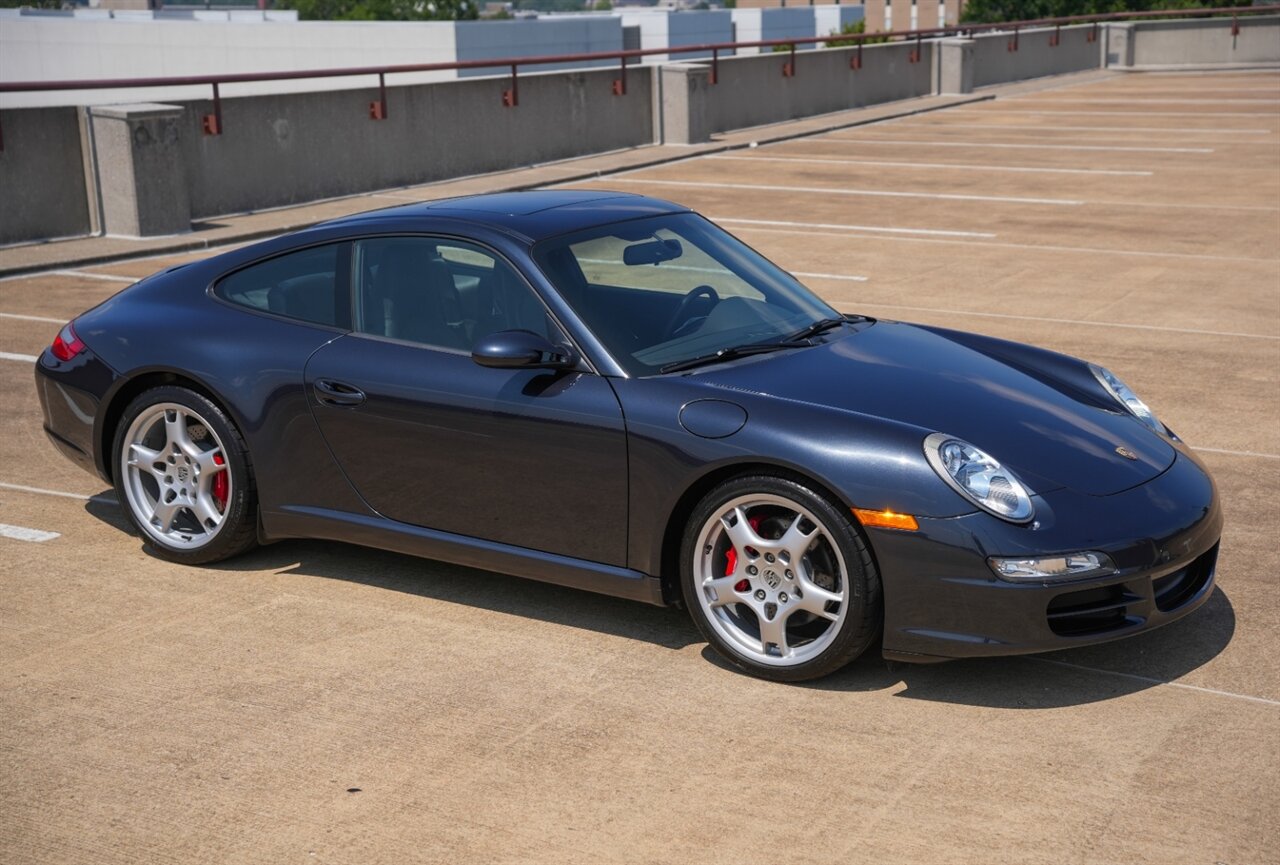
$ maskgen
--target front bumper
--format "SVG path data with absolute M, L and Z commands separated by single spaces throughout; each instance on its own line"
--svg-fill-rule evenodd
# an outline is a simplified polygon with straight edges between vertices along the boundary
M 1109 496 L 1090 496 L 1062 489 L 1036 498 L 1037 523 L 1017 527 L 980 512 L 953 519 L 921 519 L 919 532 L 875 531 L 872 540 L 881 572 L 885 602 L 884 655 L 890 659 L 919 662 L 1046 651 L 1113 640 L 1149 630 L 1187 615 L 1206 601 L 1212 593 L 1222 522 L 1221 508 L 1211 476 L 1189 451 L 1181 449 L 1170 469 L 1144 485 Z M 1119 570 L 1111 575 L 1074 581 L 1017 583 L 997 579 L 986 563 L 989 556 L 1033 556 L 1093 549 L 1109 554 Z

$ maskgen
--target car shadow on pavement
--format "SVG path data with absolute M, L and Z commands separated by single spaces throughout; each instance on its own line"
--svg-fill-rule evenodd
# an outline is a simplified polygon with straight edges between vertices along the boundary
M 492 572 L 330 541 L 299 540 L 280 542 L 205 568 L 241 571 L 274 571 L 285 574 L 338 579 L 429 598 L 638 640 L 673 649 L 681 649 L 701 641 L 698 632 L 684 612 Z
M 1202 608 L 1162 628 L 1110 643 L 1034 655 L 959 660 L 932 665 L 888 664 L 871 652 L 840 672 L 802 687 L 854 692 L 898 687 L 894 696 L 991 708 L 1024 709 L 1062 708 L 1120 697 L 1174 681 L 1208 663 L 1228 646 L 1235 630 L 1234 608 L 1225 592 L 1218 586 Z
M 1139 692 L 1177 679 L 1209 662 L 1224 650 L 1234 634 L 1236 620 L 1232 603 L 1219 586 L 1201 609 L 1165 627 L 1116 642 L 1039 655 L 965 660 L 929 665 L 885 662 L 875 645 L 850 666 L 826 678 L 789 687 L 849 692 L 894 691 L 894 696 L 983 707 L 1017 709 L 1059 708 L 1096 702 Z M 677 650 L 704 642 L 684 610 L 664 608 L 491 572 L 336 542 L 293 539 L 263 547 L 239 557 L 204 567 L 238 572 L 259 571 L 342 580 L 641 641 Z M 91 500 L 85 508 L 94 517 L 137 537 L 118 506 Z M 723 669 L 735 670 L 707 646 L 701 653 L 708 662 Z

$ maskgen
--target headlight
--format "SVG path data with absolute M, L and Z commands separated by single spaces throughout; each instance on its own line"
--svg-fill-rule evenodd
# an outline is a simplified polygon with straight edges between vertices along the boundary
M 1110 371 L 1090 363 L 1090 369 L 1099 382 L 1122 407 L 1152 430 L 1160 434 L 1167 434 L 1167 430 L 1150 409 L 1132 390 Z
M 933 468 L 945 482 L 967 499 L 993 515 L 1012 522 L 1023 523 L 1030 521 L 1034 512 L 1029 492 L 1015 476 L 992 457 L 976 447 L 953 437 L 936 432 L 924 440 L 925 455 Z

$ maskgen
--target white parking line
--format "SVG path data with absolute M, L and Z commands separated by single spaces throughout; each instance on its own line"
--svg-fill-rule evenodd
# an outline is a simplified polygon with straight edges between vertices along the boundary
M 591 182 L 600 182 L 722 189 L 735 189 L 774 192 L 795 192 L 828 195 L 916 198 L 941 200 L 978 201 L 993 203 L 1004 203 L 1073 206 L 1083 205 L 1083 201 L 1070 199 L 1030 198 L 959 194 L 872 190 L 859 190 L 839 188 L 805 187 L 697 181 L 644 179 L 624 179 L 611 177 L 605 180 Z
M 1183 128 L 1143 127 L 1077 126 L 955 123 L 939 121 L 928 122 L 918 121 L 916 126 L 934 129 L 950 128 L 973 129 L 994 129 L 1006 131 L 1040 132 L 1045 131 L 1144 133 L 1211 134 L 1228 134 L 1271 135 L 1274 131 L 1265 129 Z
M 1242 261 L 1269 264 L 1279 264 L 1280 259 L 1242 256 L 1224 256 L 1204 254 L 1048 245 L 1044 244 L 1028 244 L 1000 241 L 992 242 L 980 240 L 974 241 L 929 237 L 916 237 L 865 233 L 852 226 L 829 226 L 845 229 L 844 233 L 826 232 L 819 230 L 797 231 L 784 228 L 767 227 L 768 223 L 762 223 L 760 227 L 748 225 L 737 230 L 805 236 L 859 237 L 908 242 L 995 247 L 1011 249 L 1080 253 L 1093 255 L 1108 254 L 1165 259 L 1182 259 L 1229 262 L 1233 263 Z M 823 229 L 822 224 L 812 224 L 814 228 Z M 730 222 L 735 220 L 715 219 L 714 221 Z M 809 225 L 802 223 L 792 223 L 796 225 Z
M 42 322 L 60 324 L 65 323 L 66 319 L 53 318 L 0 312 L 0 318 L 6 318 L 20 320 Z
M 43 495 L 67 498 L 83 501 L 89 501 L 114 505 L 119 503 L 113 494 L 105 494 L 90 496 L 82 494 L 47 489 L 3 482 L 0 482 L 0 489 Z
M 1211 448 L 1207 447 L 1195 446 L 1193 449 L 1198 452 L 1202 451 L 1227 455 L 1280 460 L 1280 454 L 1274 454 L 1250 451 Z
M 1009 114 L 1044 115 L 1084 115 L 1096 117 L 1117 117 L 1127 119 L 1132 115 L 1128 111 L 1094 111 L 1074 109 L 1060 110 L 1004 108 L 992 109 L 958 109 L 950 109 L 951 112 L 977 115 L 986 114 L 990 115 Z M 1214 118 L 1227 117 L 1259 117 L 1276 118 L 1276 114 L 1268 112 L 1216 112 L 1209 114 L 1202 112 L 1152 112 L 1142 111 L 1141 117 L 1190 117 L 1201 118 L 1210 117 Z
M 934 229 L 836 224 L 795 222 L 775 220 L 763 220 L 716 216 L 708 218 L 717 223 L 729 223 L 758 226 L 777 226 L 848 230 L 849 231 L 957 237 L 988 238 L 996 238 L 995 233 Z
M 55 270 L 50 272 L 56 275 L 80 277 L 105 281 L 121 282 L 131 284 L 140 280 L 136 278 L 108 274 L 103 274 L 81 270 Z
M 869 278 L 867 276 L 831 274 L 795 271 L 791 271 L 792 275 L 797 277 L 818 278 L 829 280 L 840 281 L 868 282 Z
M 1040 149 L 1082 151 L 1171 153 L 1214 153 L 1214 148 L 1124 146 L 1110 145 L 1045 144 L 993 142 L 953 141 L 925 141 L 906 139 L 857 138 L 849 136 L 826 135 L 812 139 L 822 141 L 842 141 L 860 145 L 890 145 L 901 146 L 906 145 L 940 147 L 966 147 L 984 149 Z
M 1026 660 L 1078 670 L 1120 677 L 1152 684 L 1168 686 L 1203 693 L 1271 705 L 1280 706 L 1280 701 L 1261 697 L 1165 680 L 1136 674 L 1085 666 L 1043 657 L 1023 656 Z
M 0 537 L 30 542 L 41 543 L 61 537 L 59 533 L 0 523 Z
M 801 163 L 863 165 L 879 167 L 893 167 L 980 171 L 1098 175 L 1117 176 L 1153 176 L 1153 171 L 1068 168 L 1056 168 L 1021 166 L 962 164 L 948 163 L 921 163 L 809 157 L 773 157 L 722 155 L 710 155 L 702 158 L 711 160 L 775 162 L 780 163 L 792 162 Z
M 0 351 L 0 360 L 5 360 L 30 363 L 34 363 L 38 360 L 37 356 L 14 353 L 4 351 Z
M 1204 99 L 1186 98 L 1151 98 L 1136 96 L 1132 98 L 1092 97 L 1094 98 L 1055 97 L 1043 101 L 1050 104 L 1067 103 L 1098 104 L 1132 104 L 1136 105 L 1157 104 L 1247 104 L 1280 105 L 1280 99 L 1226 98 L 1208 98 Z M 1033 95 L 1028 95 L 1005 98 L 1022 100 L 1033 99 Z
M 942 314 L 982 317 L 1080 325 L 1191 334 L 1280 341 L 1280 336 L 1241 332 L 1225 332 L 1213 330 L 1112 322 L 1092 320 L 1083 320 L 963 310 L 955 309 L 878 303 L 873 301 L 866 301 L 867 307 L 937 313 Z

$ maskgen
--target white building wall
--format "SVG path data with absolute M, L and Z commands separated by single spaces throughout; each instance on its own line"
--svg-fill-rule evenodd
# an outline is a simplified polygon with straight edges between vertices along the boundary
M 844 26 L 855 24 L 859 21 L 864 20 L 865 10 L 862 6 L 844 5 L 825 5 L 812 7 L 815 17 L 816 35 L 821 36 L 841 32 Z
M 206 20 L 169 20 L 119 15 L 113 18 L 0 17 L 0 80 L 19 81 L 170 77 L 443 62 L 455 60 L 454 28 L 451 22 L 302 22 Z M 0 106 L 45 105 L 74 105 L 209 98 L 212 88 L 204 86 L 117 90 L 96 90 L 0 95 Z M 223 97 L 269 93 L 315 91 L 368 87 L 378 82 L 374 76 L 223 85 Z M 454 72 L 432 72 L 389 76 L 388 84 L 421 83 L 454 78 Z

